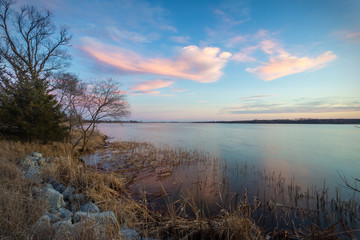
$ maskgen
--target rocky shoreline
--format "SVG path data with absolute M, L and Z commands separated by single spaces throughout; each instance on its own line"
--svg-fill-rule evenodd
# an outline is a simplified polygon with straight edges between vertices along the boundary
M 50 232 L 52 239 L 77 239 L 87 231 L 91 231 L 93 236 L 97 239 L 109 239 L 109 232 L 112 232 L 112 239 L 134 239 L 139 240 L 143 239 L 135 229 L 130 229 L 125 225 L 121 226 L 117 220 L 113 211 L 101 211 L 97 205 L 91 201 L 85 194 L 70 186 L 64 186 L 52 178 L 46 182 L 41 176 L 43 169 L 52 167 L 52 159 L 43 157 L 41 153 L 35 152 L 24 158 L 21 162 L 21 167 L 26 178 L 32 179 L 38 186 L 32 189 L 34 197 L 45 202 L 46 209 L 44 209 L 44 213 L 33 227 L 33 234 L 34 236 L 44 232 Z M 120 229 L 120 231 L 111 231 L 115 229 Z

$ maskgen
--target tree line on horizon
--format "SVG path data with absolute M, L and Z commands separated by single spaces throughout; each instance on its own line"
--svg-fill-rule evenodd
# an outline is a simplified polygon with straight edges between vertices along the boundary
M 129 105 L 126 99 L 126 94 L 120 90 L 120 86 L 118 82 L 110 78 L 91 82 L 86 82 L 80 79 L 75 73 L 66 72 L 70 65 L 71 55 L 68 53 L 72 37 L 67 27 L 63 26 L 58 27 L 52 21 L 52 13 L 47 10 L 41 10 L 36 7 L 27 5 L 18 8 L 13 0 L 0 0 L 0 133 L 5 137 L 28 141 L 39 141 L 44 142 L 69 140 L 75 145 L 81 142 L 83 151 L 89 137 L 94 131 L 98 120 L 105 118 L 119 119 L 129 114 Z M 78 129 L 83 134 L 77 139 L 68 139 L 74 129 Z M 84 119 L 87 119 L 87 124 L 82 124 Z

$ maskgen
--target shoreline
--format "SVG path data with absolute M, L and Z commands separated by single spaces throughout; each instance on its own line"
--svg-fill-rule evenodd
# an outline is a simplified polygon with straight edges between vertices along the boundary
M 29 152 L 42 152 L 45 156 L 54 158 L 53 167 L 43 172 L 41 176 L 45 179 L 53 178 L 66 187 L 74 187 L 79 193 L 83 193 L 87 198 L 99 207 L 101 211 L 112 211 L 119 224 L 128 226 L 142 236 L 163 239 L 171 236 L 210 239 L 226 238 L 232 236 L 239 239 L 263 239 L 268 236 L 273 235 L 280 239 L 292 236 L 314 237 L 347 236 L 351 236 L 356 229 L 344 230 L 339 224 L 337 228 L 327 230 L 326 226 L 320 226 L 310 222 L 309 225 L 295 225 L 280 229 L 267 229 L 262 227 L 256 215 L 259 211 L 277 212 L 279 217 L 291 214 L 298 216 L 307 217 L 320 211 L 323 206 L 336 206 L 351 215 L 352 204 L 358 204 L 358 202 L 346 202 L 336 201 L 329 203 L 324 192 L 319 192 L 318 199 L 319 209 L 314 211 L 283 205 L 270 201 L 264 202 L 259 199 L 250 199 L 246 192 L 237 198 L 235 205 L 229 206 L 224 205 L 217 215 L 207 216 L 205 206 L 196 200 L 195 195 L 188 194 L 177 200 L 172 198 L 170 193 L 160 196 L 163 202 L 163 207 L 160 212 L 151 207 L 151 199 L 148 194 L 139 192 L 137 198 L 133 191 L 127 187 L 133 179 L 123 174 L 129 170 L 137 172 L 152 171 L 166 178 L 174 174 L 174 170 L 184 164 L 192 168 L 194 163 L 207 164 L 210 156 L 205 156 L 195 152 L 188 152 L 177 149 L 163 149 L 148 143 L 124 142 L 110 142 L 104 141 L 99 145 L 92 146 L 92 151 L 104 151 L 104 148 L 110 148 L 111 155 L 121 156 L 125 163 L 118 168 L 104 173 L 98 168 L 87 167 L 75 157 L 70 155 L 66 146 L 59 143 L 50 145 L 43 145 L 6 141 L 2 139 L 2 145 L 6 146 L 0 155 L 9 157 L 1 159 L 8 165 L 18 166 L 21 159 Z M 277 179 L 271 180 L 271 176 L 264 176 L 265 181 L 273 181 L 275 187 L 280 184 L 278 188 L 286 189 L 292 186 L 292 195 L 306 199 L 306 194 L 299 192 L 296 187 L 296 183 L 286 185 Z M 39 219 L 34 219 L 26 223 L 27 227 L 24 231 Z M 11 157 L 10 153 L 15 151 L 19 152 L 16 156 Z M 155 171 L 158 167 L 163 170 L 163 167 L 167 167 L 166 171 Z M 118 157 L 111 163 L 119 165 Z M 11 217 L 15 217 L 12 212 L 7 212 Z M 13 187 L 18 187 L 14 182 Z M 116 229 L 121 230 L 120 225 Z M 101 155 L 106 158 L 106 154 Z M 38 204 L 35 200 L 34 205 Z M 356 207 L 357 212 L 360 208 Z

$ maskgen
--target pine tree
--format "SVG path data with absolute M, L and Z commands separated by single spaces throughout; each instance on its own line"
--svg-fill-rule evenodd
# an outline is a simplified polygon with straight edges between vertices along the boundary
M 67 67 L 69 56 L 66 47 L 68 47 L 71 39 L 65 27 L 58 29 L 51 23 L 51 13 L 48 11 L 43 11 L 31 6 L 25 6 L 19 9 L 13 9 L 15 6 L 13 0 L 0 0 L 0 116 L 0 129 L 3 134 L 16 137 L 25 140 L 40 140 L 44 142 L 51 140 L 62 140 L 66 134 L 66 128 L 61 126 L 61 122 L 64 118 L 64 114 L 61 112 L 60 107 L 55 98 L 51 93 L 52 90 L 48 81 L 49 76 Z
M 67 132 L 66 127 L 60 125 L 65 116 L 60 110 L 60 106 L 55 99 L 55 96 L 48 93 L 47 88 L 43 81 L 38 81 L 34 82 L 28 79 L 17 81 L 17 84 L 6 94 L 4 91 L 1 95 L 0 102 L 2 116 L 1 117 L 1 121 L 4 126 L 3 129 L 3 133 L 8 136 L 19 138 L 23 140 L 39 140 L 43 142 L 58 140 L 62 140 L 66 136 Z

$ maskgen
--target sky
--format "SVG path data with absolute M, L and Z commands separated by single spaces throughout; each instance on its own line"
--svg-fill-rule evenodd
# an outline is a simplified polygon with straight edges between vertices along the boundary
M 341 1 L 337 0 L 271 0 L 232 0 L 228 1 L 182 0 L 46 0 L 21 0 L 19 4 L 33 4 L 53 11 L 55 25 L 67 25 L 73 37 L 72 46 L 69 50 L 72 56 L 72 63 L 69 71 L 74 72 L 84 81 L 95 81 L 111 78 L 120 82 L 131 106 L 129 120 L 152 121 L 206 121 L 264 119 L 329 118 L 360 118 L 360 1 L 356 0 Z

